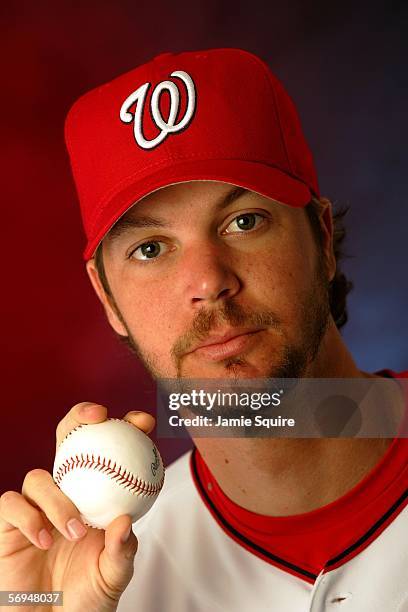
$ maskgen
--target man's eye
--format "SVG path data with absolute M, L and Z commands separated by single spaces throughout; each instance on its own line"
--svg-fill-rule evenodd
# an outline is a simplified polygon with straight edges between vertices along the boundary
M 138 247 L 131 253 L 130 257 L 134 257 L 136 259 L 144 261 L 156 258 L 164 252 L 167 248 L 164 242 L 158 241 L 153 241 L 144 243 Z
M 236 232 L 238 228 L 238 230 L 242 230 L 246 231 L 251 230 L 257 225 L 259 225 L 259 220 L 263 221 L 264 217 L 262 215 L 255 213 L 246 213 L 236 217 L 229 225 L 225 231 L 227 233 Z

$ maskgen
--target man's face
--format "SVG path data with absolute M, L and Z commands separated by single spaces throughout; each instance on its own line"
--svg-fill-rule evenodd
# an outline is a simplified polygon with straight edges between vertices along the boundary
M 167 187 L 153 193 L 131 208 L 104 240 L 103 255 L 106 275 L 115 304 L 101 290 L 93 260 L 87 266 L 93 284 L 104 304 L 111 324 L 118 333 L 126 335 L 152 375 L 157 378 L 231 378 L 296 377 L 309 375 L 330 318 L 328 298 L 328 274 L 323 257 L 317 246 L 305 211 L 284 205 L 250 191 L 241 190 L 229 184 L 209 181 L 196 181 Z

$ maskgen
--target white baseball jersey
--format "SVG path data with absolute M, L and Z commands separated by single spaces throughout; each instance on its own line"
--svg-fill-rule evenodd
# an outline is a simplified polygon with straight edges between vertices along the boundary
M 119 601 L 118 612 L 321 612 L 325 611 L 364 612 L 408 612 L 408 438 L 395 438 L 378 464 L 356 486 L 334 502 L 305 514 L 283 517 L 264 516 L 245 510 L 225 496 L 196 449 L 183 455 L 167 469 L 164 487 L 151 511 L 132 527 L 139 540 L 133 578 Z M 397 376 L 408 377 L 408 372 Z

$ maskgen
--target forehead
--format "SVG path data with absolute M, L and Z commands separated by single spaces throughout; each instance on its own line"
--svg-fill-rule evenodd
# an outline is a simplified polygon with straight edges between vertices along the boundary
M 210 212 L 216 212 L 242 197 L 255 193 L 228 183 L 212 181 L 191 181 L 183 183 L 170 185 L 157 190 L 146 196 L 131 206 L 120 218 L 111 229 L 108 234 L 110 240 L 117 237 L 127 230 L 132 228 L 161 227 L 170 227 L 180 215 L 181 211 L 185 212 L 185 207 L 203 206 Z
M 122 216 L 109 231 L 107 237 L 109 242 L 131 230 L 149 228 L 171 228 L 181 221 L 187 213 L 193 213 L 204 210 L 210 218 L 234 203 L 239 203 L 246 206 L 258 206 L 262 203 L 269 206 L 290 209 L 291 207 L 250 190 L 230 183 L 208 180 L 198 180 L 174 184 L 161 188 L 149 194 L 131 206 Z
M 176 205 L 200 203 L 208 206 L 222 202 L 226 205 L 242 195 L 247 194 L 254 193 L 244 188 L 228 183 L 217 181 L 211 181 L 197 180 L 168 185 L 149 194 L 131 206 L 126 213 L 126 216 L 137 216 L 139 212 L 143 212 L 148 208 L 152 208 L 152 211 L 159 210 L 164 213 L 170 210 Z

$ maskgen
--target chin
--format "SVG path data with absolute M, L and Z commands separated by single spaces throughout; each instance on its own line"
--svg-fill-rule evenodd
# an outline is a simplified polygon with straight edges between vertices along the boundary
M 209 366 L 195 369 L 197 371 L 186 371 L 181 375 L 184 377 L 201 379 L 232 379 L 237 378 L 242 379 L 263 378 L 270 377 L 270 364 L 267 369 L 248 362 L 242 358 L 230 358 Z

